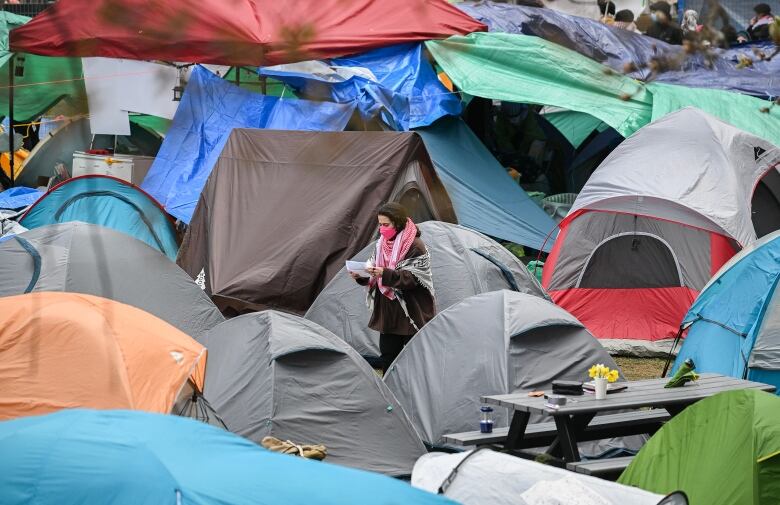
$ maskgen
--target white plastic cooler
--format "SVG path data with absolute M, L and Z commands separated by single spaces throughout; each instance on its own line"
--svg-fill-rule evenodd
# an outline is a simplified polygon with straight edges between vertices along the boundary
M 75 177 L 85 175 L 96 174 L 112 176 L 132 183 L 132 178 L 134 161 L 132 157 L 119 155 L 97 155 L 78 151 L 73 154 L 72 176 Z

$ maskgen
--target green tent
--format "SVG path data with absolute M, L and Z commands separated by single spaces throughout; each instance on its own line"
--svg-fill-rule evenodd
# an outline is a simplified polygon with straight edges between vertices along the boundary
M 780 503 L 780 398 L 772 394 L 756 390 L 737 390 L 719 394 L 695 404 L 676 416 L 651 438 L 620 477 L 618 482 L 661 494 L 682 490 L 688 495 L 691 505 L 767 505 Z
M 446 40 L 425 42 L 428 48 L 438 63 L 459 89 L 466 93 L 485 98 L 553 106 L 588 114 L 606 123 L 625 137 L 652 121 L 686 106 L 694 106 L 748 132 L 780 146 L 780 108 L 774 107 L 767 113 L 761 112 L 770 102 L 733 92 L 652 83 L 647 85 L 622 75 L 580 54 L 538 37 L 499 33 L 473 33 L 466 36 L 453 36 Z

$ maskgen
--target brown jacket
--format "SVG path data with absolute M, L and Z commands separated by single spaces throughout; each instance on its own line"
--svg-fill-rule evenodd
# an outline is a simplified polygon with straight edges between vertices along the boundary
M 436 312 L 434 299 L 430 292 L 418 283 L 412 274 L 406 271 L 402 271 L 385 268 L 382 275 L 382 281 L 384 286 L 400 290 L 410 315 L 419 329 L 426 323 L 435 316 Z M 414 335 L 416 331 L 406 316 L 398 300 L 392 300 L 381 294 L 376 287 L 372 287 L 375 291 L 373 312 L 368 327 L 383 334 L 406 335 Z M 406 258 L 411 258 L 424 255 L 427 250 L 422 240 L 418 236 L 411 246 Z M 363 285 L 368 285 L 368 279 L 359 279 L 358 282 Z

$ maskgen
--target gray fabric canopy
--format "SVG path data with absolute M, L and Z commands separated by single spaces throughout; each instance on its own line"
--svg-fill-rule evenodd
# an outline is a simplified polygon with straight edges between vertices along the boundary
M 480 395 L 505 394 L 549 388 L 553 380 L 589 381 L 587 370 L 594 364 L 601 363 L 611 368 L 617 368 L 616 364 L 594 337 L 569 313 L 550 302 L 537 296 L 503 290 L 470 297 L 441 313 L 427 324 L 404 349 L 385 374 L 384 381 L 409 414 L 413 424 L 424 440 L 433 444 L 440 443 L 443 434 L 477 430 L 479 426 Z M 507 409 L 496 409 L 495 427 L 508 426 Z
M 204 395 L 222 418 L 229 430 L 257 442 L 267 435 L 304 444 L 324 444 L 328 449 L 327 461 L 357 468 L 393 475 L 409 475 L 417 458 L 425 452 L 424 446 L 397 400 L 363 359 L 343 341 L 325 329 L 300 317 L 275 311 L 265 311 L 240 316 L 219 325 L 198 340 L 208 348 L 207 378 Z
M 204 332 L 223 321 L 223 317 L 209 298 L 188 275 L 165 256 L 145 243 L 130 236 L 105 227 L 79 222 L 69 222 L 34 229 L 0 242 L 0 297 L 35 291 L 59 291 L 97 295 L 137 307 L 156 316 L 195 338 L 200 337 Z
M 437 307 L 440 311 L 475 294 L 504 289 L 510 289 L 541 297 L 547 297 L 536 279 L 515 256 L 495 241 L 473 230 L 457 225 L 435 221 L 420 223 L 421 238 L 430 252 Z M 319 295 L 305 317 L 328 329 L 342 338 L 364 356 L 375 357 L 379 356 L 378 333 L 368 328 L 369 311 L 366 305 L 366 288 L 358 285 L 343 268 Z M 372 243 L 353 258 L 362 261 L 368 259 L 375 247 Z

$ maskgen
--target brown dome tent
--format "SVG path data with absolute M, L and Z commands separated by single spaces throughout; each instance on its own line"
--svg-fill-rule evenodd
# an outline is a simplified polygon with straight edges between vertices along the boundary
M 433 219 L 455 223 L 452 204 L 435 172 L 421 138 L 413 132 L 320 132 L 234 129 L 231 134 L 203 190 L 177 259 L 178 264 L 194 278 L 203 274 L 206 290 L 224 314 L 231 315 L 271 308 L 303 314 L 320 291 L 348 260 L 368 244 L 377 231 L 375 210 L 385 201 L 399 201 L 417 222 Z

